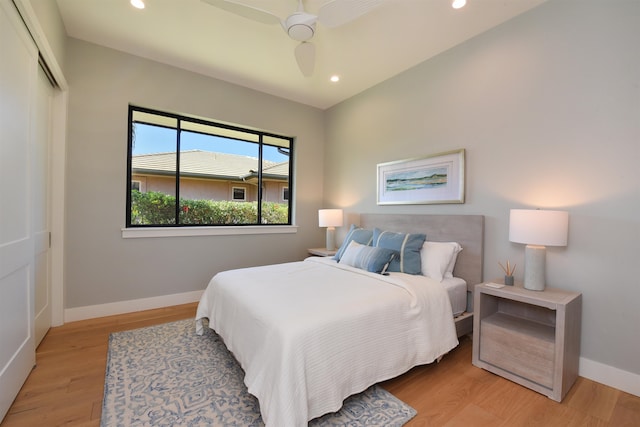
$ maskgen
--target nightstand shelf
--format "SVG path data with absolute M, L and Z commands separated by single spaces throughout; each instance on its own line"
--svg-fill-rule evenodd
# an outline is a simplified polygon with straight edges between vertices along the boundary
M 508 286 L 497 289 L 480 284 L 476 287 L 474 305 L 475 310 L 474 323 L 473 364 L 543 394 L 556 401 L 562 400 L 577 378 L 580 343 L 581 308 L 581 294 L 549 288 L 542 292 L 530 291 L 518 286 Z

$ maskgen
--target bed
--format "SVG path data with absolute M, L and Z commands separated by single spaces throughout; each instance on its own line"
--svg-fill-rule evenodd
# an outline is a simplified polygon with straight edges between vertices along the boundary
M 226 271 L 217 274 L 212 278 L 199 303 L 196 316 L 196 332 L 200 334 L 207 325 L 218 333 L 245 371 L 245 382 L 249 392 L 258 398 L 263 419 L 267 426 L 304 426 L 310 420 L 326 413 L 338 411 L 346 397 L 364 390 L 375 383 L 398 376 L 415 366 L 434 362 L 457 346 L 459 334 L 470 332 L 471 317 L 468 309 L 454 321 L 454 308 L 446 286 L 428 277 L 398 272 L 379 274 L 328 258 L 310 257 L 303 261 Z M 464 248 L 458 255 L 453 273 L 469 291 L 482 280 L 482 246 L 484 221 L 482 216 L 398 215 L 363 214 L 360 218 L 361 228 L 426 234 L 429 241 L 456 241 Z M 351 256 L 353 248 L 349 248 L 342 261 Z M 459 282 L 450 288 L 460 294 Z

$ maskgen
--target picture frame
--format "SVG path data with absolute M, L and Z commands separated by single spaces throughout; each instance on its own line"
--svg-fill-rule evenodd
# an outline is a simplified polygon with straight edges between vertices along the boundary
M 377 205 L 416 204 L 450 204 L 465 203 L 465 149 L 460 149 L 418 158 L 407 159 L 377 164 Z

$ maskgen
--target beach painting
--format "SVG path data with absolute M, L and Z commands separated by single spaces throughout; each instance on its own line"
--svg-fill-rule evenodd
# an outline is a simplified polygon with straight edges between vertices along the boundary
M 420 158 L 396 161 L 378 164 L 378 204 L 424 204 L 447 203 L 464 203 L 464 149 Z
M 442 186 L 447 184 L 448 171 L 447 167 L 430 167 L 423 169 L 411 170 L 388 173 L 385 177 L 385 191 L 404 191 L 417 190 L 437 187 Z

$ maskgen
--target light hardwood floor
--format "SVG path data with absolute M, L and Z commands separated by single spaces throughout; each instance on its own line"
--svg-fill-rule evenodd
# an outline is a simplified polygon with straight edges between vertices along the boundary
M 461 340 L 461 344 L 439 363 L 415 368 L 402 376 L 382 384 L 385 388 L 416 409 L 419 413 L 405 427 L 436 426 L 640 426 L 640 398 L 580 377 L 561 404 L 495 375 L 475 367 L 471 363 L 472 341 L 466 337 Z M 195 315 L 195 303 L 179 306 L 71 323 L 51 329 L 37 350 L 37 364 L 2 423 L 1 427 L 64 426 L 99 426 L 108 340 L 109 333 L 189 318 Z

